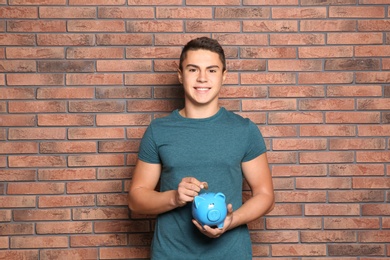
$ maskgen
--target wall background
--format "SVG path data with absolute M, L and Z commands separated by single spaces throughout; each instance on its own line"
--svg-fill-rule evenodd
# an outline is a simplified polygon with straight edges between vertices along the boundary
M 130 214 L 127 207 L 127 192 L 141 136 L 152 119 L 165 115 L 182 104 L 182 92 L 176 78 L 175 69 L 182 45 L 193 37 L 210 36 L 219 40 L 226 50 L 230 75 L 221 95 L 221 105 L 251 119 L 258 124 L 267 142 L 276 192 L 277 206 L 268 216 L 250 224 L 255 258 L 290 259 L 384 260 L 390 258 L 390 142 L 390 9 L 387 0 L 121 0 L 0 0 L 0 144 L 0 259 L 135 259 L 148 257 L 154 217 Z

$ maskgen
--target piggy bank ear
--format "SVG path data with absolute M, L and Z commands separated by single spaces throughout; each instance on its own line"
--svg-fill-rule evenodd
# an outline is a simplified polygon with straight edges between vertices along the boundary
M 195 208 L 199 208 L 198 207 L 201 202 L 205 200 L 205 198 L 198 196 L 197 196 L 194 198 L 194 202 Z
M 223 199 L 225 202 L 225 195 L 223 193 L 219 192 L 217 194 L 216 193 L 214 197 L 217 198 Z

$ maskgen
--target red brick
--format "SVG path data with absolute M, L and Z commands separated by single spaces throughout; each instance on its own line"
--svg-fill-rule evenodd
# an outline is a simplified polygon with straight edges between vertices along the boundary
M 37 167 L 62 167 L 66 166 L 66 161 L 65 157 L 61 156 L 57 156 L 53 155 L 54 156 L 9 156 L 9 166 L 12 167 L 24 167 L 28 168 Z
M 378 6 L 355 6 L 357 7 L 351 6 L 330 6 L 329 9 L 329 17 L 332 18 L 336 18 L 340 17 L 347 18 L 384 18 L 385 16 L 385 11 L 384 7 Z
M 122 190 L 122 182 L 120 181 L 100 181 L 98 182 L 73 182 L 67 183 L 66 188 L 68 194 L 78 193 L 82 194 L 93 193 L 114 192 L 121 192 Z
M 139 258 L 148 258 L 150 257 L 150 253 L 148 248 L 142 247 L 125 247 L 105 248 L 104 247 L 100 249 L 100 259 L 118 259 Z
M 284 176 L 323 176 L 327 175 L 327 169 L 326 165 L 295 165 L 287 166 L 279 165 L 276 165 L 272 166 L 272 175 L 276 177 L 279 176 L 283 177 Z
M 182 100 L 173 100 L 175 101 L 167 100 L 133 100 L 127 102 L 128 112 L 148 112 L 152 111 L 169 112 L 182 106 Z
M 36 223 L 36 233 L 39 234 L 75 234 L 92 233 L 92 223 L 90 222 L 39 222 L 41 223 Z
M 183 30 L 183 23 L 180 21 L 167 21 L 161 20 L 163 21 L 127 21 L 126 24 L 126 31 L 132 33 L 145 33 L 156 32 L 154 33 L 163 32 L 165 33 L 170 32 L 182 32 Z M 187 29 L 188 33 L 192 31 Z
M 26 210 L 23 209 L 19 210 L 14 210 L 13 213 L 13 217 L 15 221 L 42 221 L 42 220 L 46 221 L 55 220 L 71 220 L 71 213 L 70 209 L 49 209 L 47 210 L 43 209 L 35 210 L 37 209 Z
M 66 132 L 65 129 L 59 128 L 51 128 L 45 129 L 45 132 L 41 131 L 41 129 L 37 128 L 14 128 L 9 130 L 9 137 L 7 137 L 11 140 L 32 140 L 39 139 L 43 140 L 52 139 L 56 139 L 58 140 L 65 139 Z
M 182 46 L 186 44 L 189 41 L 195 38 L 203 36 L 209 36 L 209 34 L 205 33 L 204 34 L 192 33 L 188 33 L 184 34 L 180 33 L 170 33 L 168 38 L 167 36 L 166 38 L 166 34 L 155 34 L 155 38 L 154 43 L 155 46 L 161 46 L 159 45 L 166 46 Z M 243 34 L 243 38 L 247 37 L 245 36 L 247 35 Z M 254 36 L 254 38 L 259 38 L 259 36 Z M 218 34 L 216 34 L 215 37 L 216 39 Z M 179 53 L 178 53 L 177 57 L 181 54 Z M 223 41 L 219 43 L 223 44 Z M 175 61 L 177 62 L 177 58 Z M 156 50 L 158 50 L 157 47 Z M 226 34 L 221 34 L 224 35 Z
M 41 72 L 66 72 L 70 73 L 75 72 L 94 72 L 95 68 L 94 67 L 94 62 L 90 61 L 38 61 L 38 71 Z
M 292 218 L 272 218 L 267 220 L 267 229 L 320 229 L 321 227 L 321 218 L 301 218 L 296 217 Z
M 326 139 L 305 139 L 299 138 L 301 139 L 277 139 L 273 140 L 273 147 L 272 145 L 273 150 L 324 150 L 327 148 L 327 144 Z
M 360 206 L 356 204 L 330 204 L 326 205 L 316 204 L 308 204 L 304 206 L 305 208 L 305 216 L 333 216 L 337 215 L 350 216 L 359 216 L 360 214 Z
M 1 235 L 32 235 L 34 232 L 34 225 L 33 223 L 23 224 L 13 224 L 7 223 L 5 224 L 0 224 Z
M 75 140 L 86 139 L 111 139 L 124 138 L 125 134 L 124 129 L 122 128 L 73 128 L 68 130 L 68 138 L 71 139 Z
M 97 151 L 97 146 L 95 142 L 44 142 L 40 144 L 40 153 L 46 154 L 55 153 L 92 153 Z
M 53 47 L 8 47 L 7 50 L 7 58 L 10 59 L 51 59 L 49 58 L 56 59 L 63 59 L 65 56 L 65 52 L 63 48 Z
M 0 34 L 0 45 L 9 45 L 18 46 L 26 45 L 31 46 L 35 45 L 35 38 L 33 34 Z M 0 11 L 1 13 L 1 9 Z
M 299 110 L 348 110 L 352 110 L 356 109 L 354 104 L 356 102 L 352 99 L 303 99 L 299 101 L 298 106 Z
M 98 249 L 92 248 L 79 248 L 75 249 L 46 249 L 40 250 L 40 259 L 42 260 L 63 259 L 82 260 L 87 259 L 97 259 L 98 257 Z
M 302 231 L 301 234 L 301 241 L 305 243 L 340 243 L 351 242 L 355 242 L 357 241 L 356 236 L 356 232 L 354 231 L 320 231 L 322 232 L 314 231 Z M 328 259 L 329 257 L 325 258 Z
M 0 181 L 5 181 L 3 182 L 10 181 L 34 181 L 36 178 L 36 171 L 34 170 L 25 170 L 7 169 L 3 169 L 5 170 L 0 170 Z M 1 221 L 1 217 L 0 219 Z
M 292 73 L 269 73 L 265 74 L 253 73 L 244 73 L 246 74 L 241 74 L 241 83 L 244 84 L 292 84 L 296 83 L 296 78 L 294 74 Z
M 73 88 L 71 87 L 53 88 L 49 88 L 41 87 L 37 89 L 37 99 L 92 99 L 94 96 L 94 88 L 90 87 L 77 87 Z
M 301 20 L 300 23 L 300 31 L 303 32 L 322 32 L 341 31 L 339 32 L 355 31 L 356 29 L 356 21 L 350 20 Z
M 329 174 L 332 176 L 357 176 L 378 175 L 384 175 L 385 171 L 384 167 L 383 165 L 373 164 L 350 164 L 352 165 L 344 164 L 336 164 L 332 165 L 329 165 Z
M 321 245 L 299 244 L 287 244 L 283 245 L 275 244 L 277 245 L 272 245 L 272 255 L 275 256 L 326 256 L 327 252 L 326 245 Z
M 12 218 L 12 214 L 11 210 L 0 210 L 0 222 L 10 222 Z M 15 210 L 14 211 L 15 213 Z
M 363 152 L 357 152 L 356 155 L 356 161 L 359 162 L 382 162 L 384 163 L 390 161 L 390 152 L 388 151 L 380 151 L 370 152 L 367 151 Z
M 353 55 L 353 47 L 351 46 L 328 46 L 320 47 L 314 46 L 316 47 L 299 47 L 298 50 L 299 58 L 329 58 L 333 57 L 335 58 L 348 57 L 352 57 Z
M 180 55 L 181 49 L 177 47 L 129 47 L 127 48 L 126 49 L 126 58 L 138 59 L 141 58 L 178 58 Z M 177 74 L 173 74 L 177 79 Z M 148 76 L 151 77 L 150 73 Z
M 355 49 L 355 53 L 356 57 L 379 57 L 390 56 L 390 46 L 385 46 L 387 45 L 381 46 L 373 46 L 370 45 L 366 46 L 356 46 Z
M 59 248 L 63 248 L 68 247 L 68 238 L 64 236 L 14 236 L 16 237 L 11 237 L 11 248 L 53 248 L 51 247 Z
M 299 189 L 326 189 L 330 190 L 335 189 L 349 189 L 352 187 L 352 183 L 350 178 L 344 177 L 329 177 L 325 179 L 325 178 L 321 177 L 317 177 L 303 178 L 301 177 L 296 179 L 296 187 Z
M 388 125 L 360 125 L 359 124 L 358 129 L 359 136 L 385 136 L 385 137 L 389 136 L 390 130 L 390 126 Z
M 0 250 L 0 258 L 5 259 L 14 259 L 33 260 L 38 259 L 38 250 L 3 250 L 5 251 Z
M 150 19 L 154 18 L 154 12 L 153 8 L 149 7 L 136 7 L 138 8 L 130 7 L 100 7 L 98 10 L 98 17 L 101 18 L 122 19 L 135 19 L 140 18 L 145 19 L 149 18 Z
M 282 58 L 286 59 L 291 58 L 296 58 L 296 52 L 295 48 L 285 47 L 263 47 L 265 48 L 257 47 L 243 47 L 241 48 L 240 49 L 240 56 L 243 58 L 264 58 L 269 59 L 278 58 Z
M 302 19 L 321 18 L 325 18 L 326 16 L 326 8 L 322 7 L 304 8 L 290 8 L 279 7 L 275 8 L 272 8 L 272 18 L 275 19 Z
M 151 61 L 145 60 L 100 60 L 102 61 L 97 61 L 97 71 L 102 72 L 120 72 L 120 71 L 124 72 L 143 71 L 141 72 L 151 71 L 152 69 L 152 65 Z
M 65 196 L 40 196 L 39 199 L 39 203 L 38 201 L 39 208 L 43 208 L 62 207 L 70 207 L 87 206 L 91 206 L 95 204 L 95 200 L 93 195 L 69 195 Z
M 10 101 L 9 104 L 9 112 L 12 113 L 35 113 L 48 112 L 48 113 L 52 112 L 56 113 L 61 112 L 66 112 L 66 102 L 64 101 Z
M 321 86 L 270 86 L 268 87 L 269 93 L 269 97 L 323 97 L 325 96 L 325 92 L 323 87 Z
M 6 74 L 7 81 L 9 85 L 19 86 L 26 85 L 31 86 L 31 85 L 35 86 L 39 86 L 41 85 L 46 86 L 50 85 L 52 86 L 59 85 L 63 85 L 65 81 L 63 75 L 55 74 L 8 74 L 7 76 Z
M 8 249 L 9 247 L 9 238 L 5 236 L 4 237 L 0 237 L 0 249 Z M 0 256 L 1 258 L 1 254 Z
M 117 208 L 106 207 L 102 208 L 76 208 L 72 209 L 73 215 L 73 219 L 76 220 L 107 220 L 124 219 L 128 219 L 128 209 L 126 208 Z
M 69 0 L 69 5 L 106 5 L 124 5 L 126 2 L 126 0 L 87 0 Z
M 240 22 L 238 21 L 230 21 L 232 20 L 226 21 L 225 20 L 221 21 L 216 20 L 210 21 L 204 21 L 200 20 L 198 21 L 187 21 L 185 25 L 185 31 L 194 33 L 195 32 L 220 32 L 218 33 L 224 32 L 229 33 L 227 32 L 233 33 L 233 32 L 237 33 L 240 32 L 240 27 L 241 29 Z
M 33 0 L 35 1 L 29 0 L 11 0 L 9 1 L 11 5 L 64 5 L 66 4 L 66 0 Z
M 104 234 L 100 235 L 86 235 L 72 236 L 70 239 L 70 243 L 71 247 L 94 247 L 98 246 L 102 247 L 111 246 L 121 246 L 127 245 L 127 236 L 124 234 Z
M 4 61 L 0 61 L 0 72 L 7 72 L 5 73 L 14 72 L 36 72 L 36 63 L 33 61 L 22 61 L 10 60 L 6 60 Z
M 128 194 L 100 194 L 98 195 L 97 196 L 97 205 L 102 206 L 127 206 L 128 204 Z
M 143 125 L 147 125 L 150 123 L 151 119 L 150 115 L 142 114 L 131 114 L 127 115 L 97 115 L 96 118 L 96 125 L 101 126 L 117 126 L 121 125 L 128 126 Z
M 16 87 L 18 88 L 9 87 L 11 88 L 1 89 L 0 98 L 1 99 L 11 100 L 16 99 L 34 99 L 34 89 L 28 88 L 22 88 Z
M 94 124 L 94 117 L 91 115 L 78 115 L 58 114 L 54 115 L 50 114 L 46 114 L 42 115 L 38 115 L 38 125 L 41 126 L 93 126 Z
M 65 190 L 65 184 L 61 183 L 29 183 L 24 182 L 22 183 L 9 183 L 8 186 L 7 190 L 7 194 L 63 194 Z
M 0 142 L 0 154 L 20 154 L 37 153 L 38 151 L 38 144 L 33 142 L 6 142 L 4 143 Z
M 99 142 L 99 152 L 101 153 L 128 152 L 138 152 L 139 148 L 139 141 L 129 140 L 125 141 L 103 141 Z
M 99 101 L 69 101 L 69 112 L 76 112 L 80 113 L 85 112 L 101 112 L 99 113 L 106 112 L 124 112 L 125 108 L 125 103 L 122 101 L 103 101 L 97 100 Z
M 324 45 L 325 43 L 325 36 L 322 34 L 274 34 L 270 35 L 270 45 L 320 45 Z
M 213 1 L 207 0 L 187 0 L 186 3 L 188 5 L 218 5 L 239 5 L 240 3 L 240 1 L 238 0 L 217 0 Z M 129 1 L 133 1 L 135 0 L 131 0 Z
M 356 177 L 354 178 L 353 179 L 353 188 L 358 189 L 389 189 L 390 187 L 390 178 L 378 177 L 362 178 Z
M 364 86 L 328 86 L 327 89 L 327 96 L 332 97 L 337 97 L 354 96 L 358 97 L 363 96 L 361 97 L 370 96 L 382 96 L 382 87 L 377 85 L 368 85 Z
M 18 208 L 35 207 L 36 205 L 36 196 L 0 196 L 0 207 L 3 208 Z
M 100 99 L 105 99 L 124 98 L 128 98 L 132 99 L 139 98 L 151 98 L 152 96 L 152 88 L 150 87 L 100 87 L 96 89 L 96 97 Z M 113 116 L 115 115 L 111 115 L 109 116 Z M 134 116 L 137 117 L 137 115 Z M 122 116 L 124 115 L 119 115 Z
M 355 230 L 366 229 L 378 229 L 379 227 L 379 219 L 377 218 L 352 217 L 351 217 L 347 218 L 325 218 L 324 221 L 324 228 L 327 229 L 351 229 Z
M 67 168 L 63 169 L 39 169 L 38 172 L 38 179 L 41 180 L 84 180 L 95 179 L 96 177 L 96 170 L 91 168 Z
M 388 27 L 389 29 L 390 24 L 390 20 L 359 20 L 358 23 L 358 30 L 361 31 L 386 31 Z
M 157 7 L 156 10 L 156 18 L 161 19 L 168 19 L 166 18 L 173 19 L 211 19 L 213 16 L 213 9 L 211 8 L 202 8 L 204 7 L 199 8 L 177 7 Z M 151 15 L 153 18 L 153 14 L 151 11 Z M 218 17 L 218 13 L 214 16 Z M 216 9 L 216 12 L 218 12 L 218 9 Z
M 64 21 L 33 21 L 29 20 L 31 21 L 8 21 L 7 28 L 9 32 L 66 32 L 66 22 Z
M 351 203 L 372 202 L 383 202 L 384 200 L 384 191 L 379 191 L 373 190 L 369 191 L 363 190 L 358 190 L 356 191 L 329 191 L 328 194 L 329 198 L 329 202 L 347 202 Z
M 139 34 L 134 33 L 130 34 L 124 34 L 126 35 L 118 34 L 97 34 L 96 37 L 96 44 L 99 45 L 108 46 L 125 45 L 129 46 L 138 45 L 152 45 L 152 40 L 153 42 L 152 35 L 150 34 Z
M 349 162 L 350 163 L 354 161 L 354 156 L 353 152 L 318 152 L 314 153 L 310 152 L 301 152 L 300 155 L 300 163 L 345 163 Z
M 90 34 L 75 34 L 68 33 L 64 34 L 38 34 L 37 37 L 37 41 L 38 45 L 60 46 L 91 46 L 95 44 L 95 40 L 94 35 Z
M 382 44 L 383 42 L 383 35 L 380 33 L 328 33 L 327 38 L 327 44 Z
M 66 81 L 67 85 L 121 85 L 123 84 L 123 80 L 122 75 L 118 74 L 105 74 L 103 73 L 101 74 L 86 75 L 82 74 L 67 74 L 66 77 Z
M 41 19 L 49 18 L 66 19 L 80 18 L 84 19 L 89 18 L 95 18 L 97 12 L 96 8 L 90 7 L 69 7 L 65 6 L 59 7 L 54 7 L 40 6 L 39 9 L 39 14 Z
M 131 176 L 132 168 L 101 168 L 98 170 L 97 179 L 129 179 Z
M 299 74 L 298 79 L 298 84 L 335 84 L 352 83 L 353 81 L 353 73 L 349 72 L 304 72 Z
M 265 232 L 260 232 L 252 233 L 251 235 L 251 239 L 252 243 L 285 243 L 289 242 L 291 243 L 298 242 L 299 240 L 297 231 L 282 231 L 278 232 L 272 231 L 267 231 Z
M 322 62 L 319 60 L 269 60 L 268 63 L 268 70 L 271 71 L 321 71 L 322 69 Z
M 270 8 L 264 7 L 266 8 L 260 7 L 233 7 L 235 8 L 229 7 L 216 7 L 214 17 L 217 19 L 265 19 L 270 17 Z
M 265 21 L 250 20 L 248 21 L 244 20 L 243 23 L 243 31 L 246 32 L 297 32 L 298 30 L 298 22 L 296 21 L 292 21 L 284 20 L 280 21 L 264 20 Z M 254 35 L 251 37 L 259 37 L 263 35 L 261 35 Z M 267 37 L 263 36 L 264 41 L 267 40 Z M 258 45 L 267 45 L 267 43 L 265 44 L 255 44 Z M 243 44 L 239 44 L 242 45 L 246 45 L 244 42 Z
M 311 123 L 318 124 L 323 122 L 323 118 L 322 113 L 318 112 L 271 112 L 269 113 L 268 122 L 270 124 L 304 124 Z
M 362 205 L 362 215 L 365 216 L 377 216 L 390 215 L 390 205 L 388 204 L 364 204 L 366 205 Z
M 380 113 L 368 112 L 330 112 L 326 113 L 326 122 L 329 123 L 379 123 L 380 121 Z
M 38 17 L 38 8 L 36 7 L 24 7 L 6 6 L 1 6 L 0 9 L 0 16 L 5 19 L 16 19 L 20 18 L 25 19 L 37 19 Z
M 67 22 L 67 28 L 69 32 L 125 32 L 125 21 L 115 20 L 70 20 L 68 21 Z
M 69 156 L 68 159 L 68 166 L 72 167 L 85 166 L 123 166 L 124 164 L 124 156 L 122 155 L 110 154 L 103 154 L 99 155 L 89 155 Z
M 333 245 L 329 245 L 328 249 L 329 255 L 334 256 L 357 256 L 361 255 L 380 256 L 384 256 L 385 249 L 384 245 L 369 245 L 371 244 L 363 245 L 357 245 L 351 244 L 339 245 L 335 244 Z
M 361 150 L 370 149 L 368 150 L 374 149 L 372 150 L 379 149 L 384 150 L 386 146 L 385 140 L 383 139 L 372 138 L 354 139 L 342 138 L 344 139 L 331 139 L 329 145 L 330 150 Z
M 327 199 L 326 198 L 326 192 L 324 191 L 276 191 L 275 196 L 275 201 L 280 203 L 299 202 L 303 202 L 307 203 L 312 202 L 320 202 L 325 203 Z

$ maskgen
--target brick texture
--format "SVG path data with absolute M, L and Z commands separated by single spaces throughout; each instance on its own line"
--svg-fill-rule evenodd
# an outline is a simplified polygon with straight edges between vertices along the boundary
M 193 37 L 206 36 L 218 39 L 225 48 L 229 73 L 226 84 L 221 92 L 221 105 L 255 122 L 263 133 L 268 148 L 276 195 L 276 208 L 268 215 L 249 224 L 255 259 L 298 260 L 328 259 L 333 260 L 390 259 L 390 10 L 388 0 L 214 0 L 0 0 L 0 145 L 0 259 L 26 260 L 79 259 L 148 259 L 155 216 L 134 215 L 127 208 L 127 193 L 141 137 L 151 120 L 183 105 L 183 93 L 175 74 L 182 45 Z M 244 183 L 244 199 L 250 196 L 249 187 Z

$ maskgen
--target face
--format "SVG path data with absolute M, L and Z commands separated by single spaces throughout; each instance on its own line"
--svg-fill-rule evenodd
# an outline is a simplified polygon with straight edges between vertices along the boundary
M 223 65 L 217 53 L 202 49 L 198 50 L 192 50 L 187 52 L 187 56 L 182 64 L 182 71 L 178 70 L 178 77 L 184 88 L 186 106 L 190 105 L 195 106 L 218 105 L 218 96 L 222 85 L 226 77 L 227 72 L 223 70 Z

